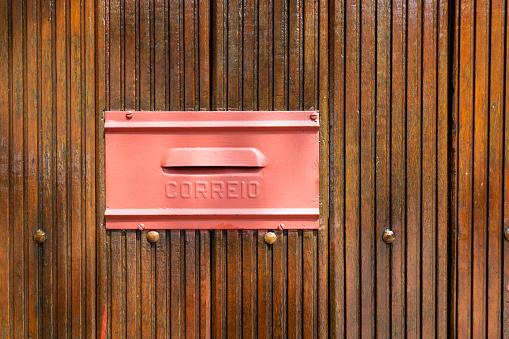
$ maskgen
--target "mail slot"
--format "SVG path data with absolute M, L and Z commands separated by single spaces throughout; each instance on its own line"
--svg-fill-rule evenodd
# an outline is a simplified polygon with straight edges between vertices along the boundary
M 107 111 L 105 116 L 106 186 L 106 228 L 111 229 L 317 229 L 319 225 L 319 159 L 318 112 L 309 111 L 259 112 L 246 111 L 208 112 L 179 112 Z

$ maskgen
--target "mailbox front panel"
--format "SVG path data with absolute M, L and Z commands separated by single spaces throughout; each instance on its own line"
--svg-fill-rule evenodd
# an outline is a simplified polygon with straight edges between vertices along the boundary
M 134 112 L 118 111 L 105 113 L 106 149 L 106 228 L 111 229 L 318 229 L 319 207 L 319 193 L 318 112 L 310 111 L 287 112 Z

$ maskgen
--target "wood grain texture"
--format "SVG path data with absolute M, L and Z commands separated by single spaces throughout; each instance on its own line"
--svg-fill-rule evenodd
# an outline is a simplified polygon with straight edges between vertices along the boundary
M 0 101 L 6 112 L 0 115 L 0 237 L 0 290 L 6 297 L 0 301 L 0 337 L 12 338 L 251 337 L 453 337 L 462 338 L 509 336 L 508 270 L 509 250 L 502 234 L 509 227 L 508 72 L 509 37 L 506 0 L 376 0 L 220 0 L 109 0 L 60 1 L 8 0 L 0 3 Z M 265 244 L 263 231 L 160 231 L 160 241 L 152 245 L 146 238 L 147 231 L 105 231 L 103 217 L 105 208 L 103 110 L 320 110 L 320 231 L 278 231 L 275 245 Z M 49 237 L 42 246 L 32 242 L 32 233 L 40 227 Z M 380 239 L 386 227 L 396 232 L 396 241 L 389 246 Z
M 456 102 L 453 113 L 458 119 L 458 135 L 452 140 L 457 146 L 457 180 L 454 188 L 457 192 L 457 202 L 453 200 L 453 208 L 457 205 L 457 214 L 453 231 L 457 233 L 458 245 L 456 263 L 457 290 L 453 297 L 457 304 L 453 317 L 457 324 L 455 335 L 459 338 L 492 337 L 503 337 L 507 335 L 507 243 L 503 239 L 503 233 L 507 227 L 507 92 L 507 52 L 508 48 L 507 33 L 507 1 L 476 1 L 478 2 L 457 1 L 457 13 L 456 25 L 458 32 L 455 47 L 454 60 L 458 68 L 454 94 Z
M 329 9 L 330 93 L 330 162 L 329 283 L 330 290 L 329 331 L 335 337 L 363 336 L 392 337 L 446 337 L 450 318 L 448 272 L 453 252 L 449 252 L 449 136 L 451 132 L 449 120 L 449 58 L 450 16 L 448 2 L 395 1 L 352 1 L 333 1 Z M 396 232 L 396 240 L 389 246 L 382 242 L 381 235 L 387 227 Z

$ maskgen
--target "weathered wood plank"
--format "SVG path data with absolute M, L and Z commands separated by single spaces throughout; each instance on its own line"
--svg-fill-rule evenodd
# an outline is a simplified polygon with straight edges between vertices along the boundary
M 436 2 L 424 2 L 423 9 L 423 35 L 422 86 L 423 98 L 429 98 L 422 101 L 422 133 L 421 137 L 422 143 L 422 179 L 422 195 L 421 199 L 422 221 L 421 241 L 422 261 L 422 294 L 421 298 L 422 322 L 422 336 L 427 337 L 436 336 L 436 295 L 437 291 L 436 284 L 436 251 L 437 229 L 437 122 L 437 69 L 438 65 L 437 56 L 437 40 L 438 26 Z
M 407 198 L 406 213 L 407 217 L 406 238 L 407 257 L 406 270 L 407 274 L 406 287 L 406 310 L 407 314 L 406 325 L 407 337 L 412 338 L 419 338 L 421 334 L 421 314 L 420 307 L 421 283 L 420 279 L 421 275 L 420 263 L 421 259 L 421 177 L 422 173 L 421 166 L 421 150 L 422 88 L 422 3 L 415 1 L 408 5 L 408 27 L 407 32 L 408 36 L 407 91 L 407 131 L 406 135 L 407 153 L 407 181 L 406 186 Z
M 10 239 L 11 231 L 11 218 L 10 211 L 11 207 L 10 194 L 12 184 L 10 180 L 10 151 L 12 108 L 9 104 L 11 95 L 9 90 L 12 86 L 11 79 L 11 68 L 9 43 L 10 35 L 10 22 L 9 18 L 11 15 L 9 3 L 5 1 L 0 4 L 0 17 L 5 19 L 0 23 L 0 105 L 5 108 L 5 113 L 0 115 L 0 199 L 2 202 L 0 205 L 0 236 L 4 239 Z M 11 289 L 11 241 L 3 241 L 0 245 L 0 288 L 0 294 L 8 297 L 0 299 L 0 308 L 4 311 L 0 313 L 0 322 L 1 326 L 0 335 L 7 338 L 13 336 L 12 318 Z
M 458 262 L 457 273 L 458 277 L 457 284 L 457 334 L 457 338 L 469 338 L 472 334 L 472 269 L 471 265 L 472 255 L 472 228 L 473 216 L 472 212 L 473 200 L 472 194 L 473 190 L 473 152 L 474 142 L 473 138 L 474 108 L 473 98 L 474 88 L 474 34 L 474 3 L 470 1 L 461 2 L 459 42 L 459 103 L 458 110 L 459 114 L 458 149 L 458 214 L 457 235 L 458 239 L 457 258 Z
M 345 212 L 344 208 L 345 196 L 345 141 L 344 137 L 345 127 L 345 43 L 346 36 L 344 28 L 345 24 L 345 10 L 343 1 L 335 1 L 330 8 L 331 33 L 330 40 L 330 87 L 329 94 L 331 98 L 330 129 L 330 194 L 329 245 L 330 257 L 329 261 L 330 269 L 329 281 L 330 287 L 329 319 L 330 335 L 343 338 L 346 334 L 346 313 L 344 288 L 345 284 L 345 271 L 346 267 L 345 260 Z
M 360 218 L 360 237 L 362 244 L 360 248 L 360 262 L 361 268 L 360 275 L 361 283 L 360 309 L 362 326 L 360 330 L 362 336 L 367 338 L 375 336 L 376 330 L 376 290 L 375 286 L 376 272 L 376 251 L 375 242 L 379 240 L 376 229 L 375 218 L 375 181 L 376 169 L 373 160 L 375 156 L 376 136 L 375 131 L 376 121 L 376 4 L 370 0 L 364 0 L 361 4 L 362 8 L 361 19 L 362 30 L 361 39 L 361 78 L 360 95 L 361 99 L 360 136 L 361 140 L 360 153 L 361 172 L 360 177 L 360 193 L 361 197 Z
M 393 338 L 405 338 L 405 308 L 406 304 L 405 295 L 406 231 L 405 215 L 406 201 L 406 193 L 405 189 L 406 175 L 406 71 L 407 58 L 406 53 L 407 19 L 406 2 L 398 0 L 392 0 L 392 62 L 391 66 L 392 72 L 391 143 L 391 229 L 395 232 L 397 239 L 397 249 L 391 252 L 391 326 Z

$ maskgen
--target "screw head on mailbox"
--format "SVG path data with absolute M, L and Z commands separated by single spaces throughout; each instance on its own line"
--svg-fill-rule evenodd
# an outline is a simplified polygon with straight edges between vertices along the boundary
M 133 112 L 110 111 L 105 113 L 106 193 L 106 229 L 117 229 L 318 229 L 319 223 L 319 116 L 317 111 L 278 112 L 183 112 L 135 112 L 137 119 L 133 119 Z

